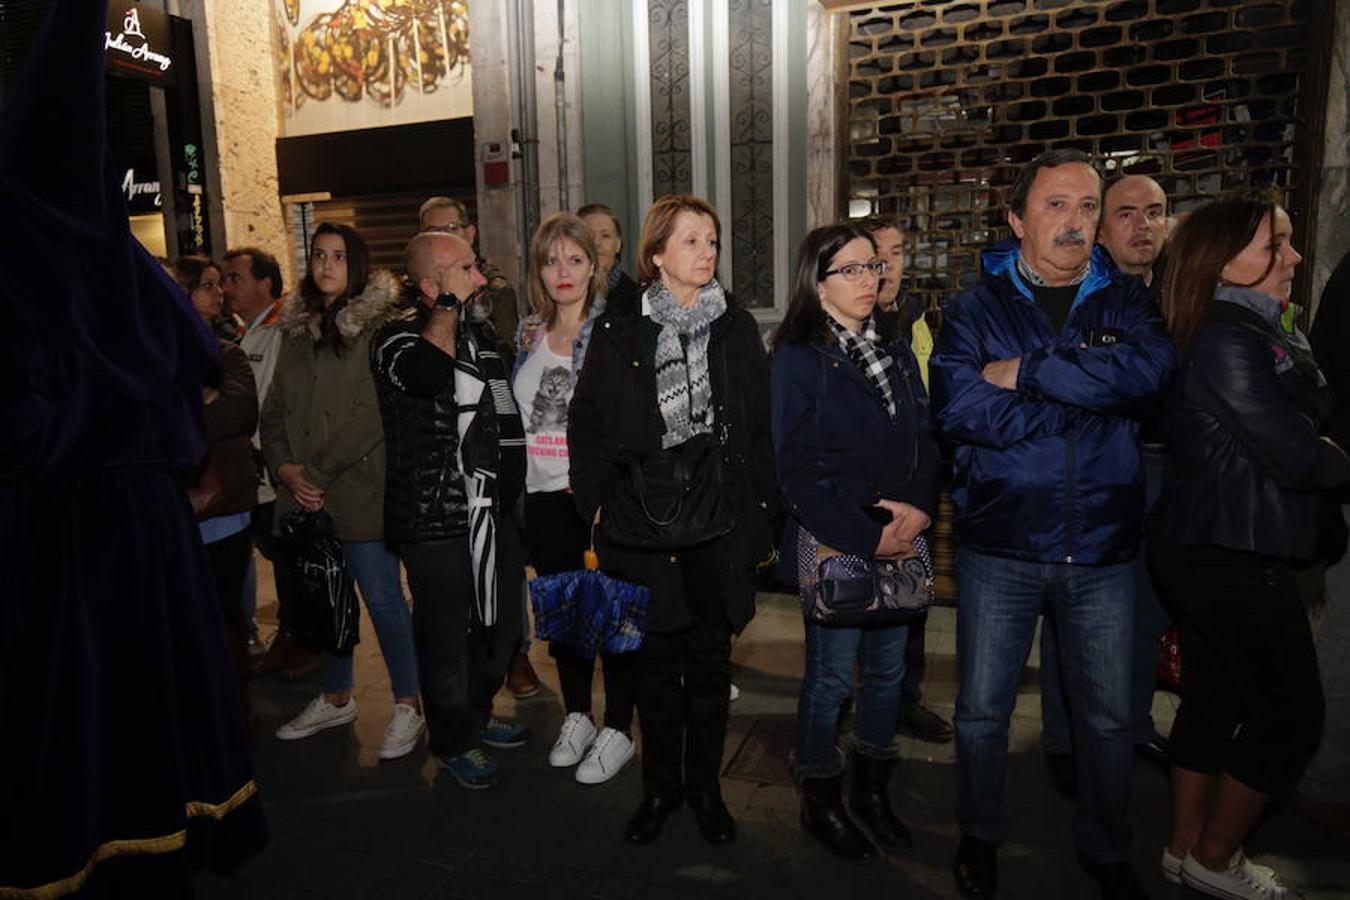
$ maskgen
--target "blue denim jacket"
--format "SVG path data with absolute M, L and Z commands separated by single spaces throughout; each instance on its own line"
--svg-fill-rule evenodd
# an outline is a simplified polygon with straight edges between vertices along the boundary
M 524 363 L 546 337 L 546 327 L 542 316 L 532 312 L 519 323 L 515 336 L 516 356 L 511 375 L 511 383 L 514 384 L 515 378 Z M 604 312 L 606 305 L 605 295 L 597 295 L 572 347 L 572 377 L 574 385 L 583 363 L 595 321 Z

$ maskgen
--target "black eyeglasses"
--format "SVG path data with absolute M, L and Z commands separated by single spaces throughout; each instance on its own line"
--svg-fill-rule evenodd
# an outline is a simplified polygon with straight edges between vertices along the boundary
M 890 268 L 887 262 L 878 260 L 868 263 L 852 263 L 824 272 L 821 281 L 832 275 L 839 274 L 847 281 L 852 282 L 862 278 L 865 272 L 869 272 L 879 278 Z

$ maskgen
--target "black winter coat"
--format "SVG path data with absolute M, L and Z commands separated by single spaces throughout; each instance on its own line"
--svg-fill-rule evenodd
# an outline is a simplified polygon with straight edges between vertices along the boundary
M 708 354 L 716 434 L 721 437 L 734 484 L 742 488 L 735 499 L 737 526 L 718 542 L 720 596 L 733 629 L 739 632 L 754 614 L 754 567 L 772 555 L 775 542 L 769 525 L 778 508 L 778 497 L 771 438 L 767 358 L 754 318 L 728 297 L 728 310 L 712 324 Z M 659 450 L 665 427 L 656 399 L 655 352 L 660 326 L 640 312 L 640 296 L 614 302 L 596 323 L 568 413 L 569 480 L 582 518 L 589 522 L 604 507 L 622 452 Z M 658 634 L 688 627 L 690 619 L 679 554 L 633 552 L 600 543 L 596 547 L 602 569 L 615 576 L 647 585 L 651 590 L 647 629 Z
M 1209 318 L 1193 340 L 1180 373 L 1167 398 L 1162 423 L 1168 450 L 1167 480 L 1153 522 L 1155 532 L 1174 542 L 1222 547 L 1292 560 L 1309 560 L 1316 553 L 1320 492 L 1350 484 L 1350 457 L 1319 437 L 1330 413 L 1330 396 L 1311 355 L 1252 309 L 1216 300 Z
M 454 380 L 457 361 L 420 336 L 430 312 L 420 303 L 380 329 L 370 344 L 371 362 L 384 429 L 386 468 L 384 539 L 389 546 L 456 537 L 468 533 L 468 510 L 464 483 L 458 460 L 460 442 Z M 464 342 L 467 329 L 472 329 L 480 346 L 493 346 L 505 356 L 509 352 L 486 324 L 461 321 L 460 342 Z M 491 391 L 484 390 L 479 418 L 489 432 L 496 431 Z M 505 507 L 513 504 L 521 486 L 501 485 Z M 496 454 L 495 435 L 486 432 L 481 453 Z M 509 372 L 510 358 L 503 361 Z M 495 472 L 497 466 L 485 461 Z

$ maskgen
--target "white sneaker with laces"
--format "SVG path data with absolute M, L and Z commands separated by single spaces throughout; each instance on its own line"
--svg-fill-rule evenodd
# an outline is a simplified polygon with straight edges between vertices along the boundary
M 332 705 L 321 695 L 310 702 L 299 715 L 279 728 L 275 734 L 279 740 L 296 740 L 308 737 L 322 730 L 347 724 L 355 720 L 357 713 L 357 704 L 353 697 L 341 706 Z
M 549 765 L 553 767 L 570 767 L 579 763 L 596 740 L 597 730 L 587 713 L 574 712 L 567 715 L 560 729 L 559 735 L 548 755 Z
M 583 784 L 599 784 L 611 779 L 632 759 L 635 753 L 634 745 L 630 738 L 620 731 L 605 726 L 576 770 L 576 781 Z
M 402 757 L 411 752 L 425 729 L 425 718 L 419 710 L 407 704 L 395 703 L 393 716 L 385 730 L 383 743 L 378 755 L 380 759 L 390 760 Z
M 1164 879 L 1169 883 L 1176 884 L 1183 884 L 1182 874 L 1183 858 L 1172 854 L 1166 845 L 1162 851 L 1161 868 Z M 1273 869 L 1253 862 L 1244 856 L 1245 863 L 1251 869 L 1271 879 L 1275 879 L 1275 873 Z
M 1204 867 L 1188 852 L 1184 859 L 1181 868 L 1181 878 L 1185 885 L 1201 893 L 1230 900 L 1296 900 L 1300 895 L 1280 885 L 1272 869 L 1251 863 L 1240 847 L 1231 858 L 1227 869 L 1222 872 L 1214 872 Z

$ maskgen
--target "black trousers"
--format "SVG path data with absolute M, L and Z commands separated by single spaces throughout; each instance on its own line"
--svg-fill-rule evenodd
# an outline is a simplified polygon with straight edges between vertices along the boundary
M 228 625 L 240 625 L 243 617 L 240 599 L 252 546 L 250 532 L 246 529 L 232 535 L 204 545 L 211 572 L 217 602 L 221 611 L 223 622 Z
M 294 613 L 295 577 L 293 568 L 283 553 L 282 548 L 273 532 L 274 524 L 275 502 L 257 505 L 253 512 L 249 529 L 253 544 L 266 559 L 273 563 L 273 574 L 278 606 L 278 623 L 280 632 L 288 634 L 291 630 L 291 620 Z
M 423 707 L 428 726 L 430 750 L 439 757 L 458 756 L 478 745 L 481 729 L 491 714 L 493 697 L 501 687 L 520 637 L 525 553 L 517 524 L 506 516 L 497 528 L 498 595 L 497 599 L 498 619 L 494 626 L 486 629 L 474 622 L 475 597 L 468 536 L 407 544 L 396 548 L 406 568 L 413 599 L 413 626 Z
M 722 553 L 721 549 L 683 551 L 680 556 L 684 590 L 692 625 L 674 633 L 647 633 L 643 648 L 638 651 L 637 701 L 641 732 L 644 788 L 647 796 L 678 796 L 682 790 L 693 795 L 720 793 L 719 777 L 728 721 L 732 627 L 726 613 L 722 579 L 718 575 Z
M 1298 592 L 1293 569 L 1287 561 L 1218 547 L 1177 544 L 1155 538 L 1149 542 L 1149 562 L 1176 614 L 1180 637 L 1182 702 L 1169 739 L 1170 759 L 1181 768 L 1204 773 L 1226 773 L 1254 790 L 1272 795 L 1290 788 L 1319 743 L 1325 709 L 1312 635 Z
M 573 495 L 566 491 L 527 493 L 525 503 L 526 540 L 530 559 L 538 575 L 543 576 L 583 568 L 583 553 L 590 544 L 590 528 L 577 512 Z M 604 725 L 626 733 L 631 729 L 635 700 L 634 689 L 637 653 L 602 654 L 605 697 Z M 549 651 L 556 663 L 566 713 L 591 713 L 595 658 L 583 656 L 560 642 L 550 642 Z

